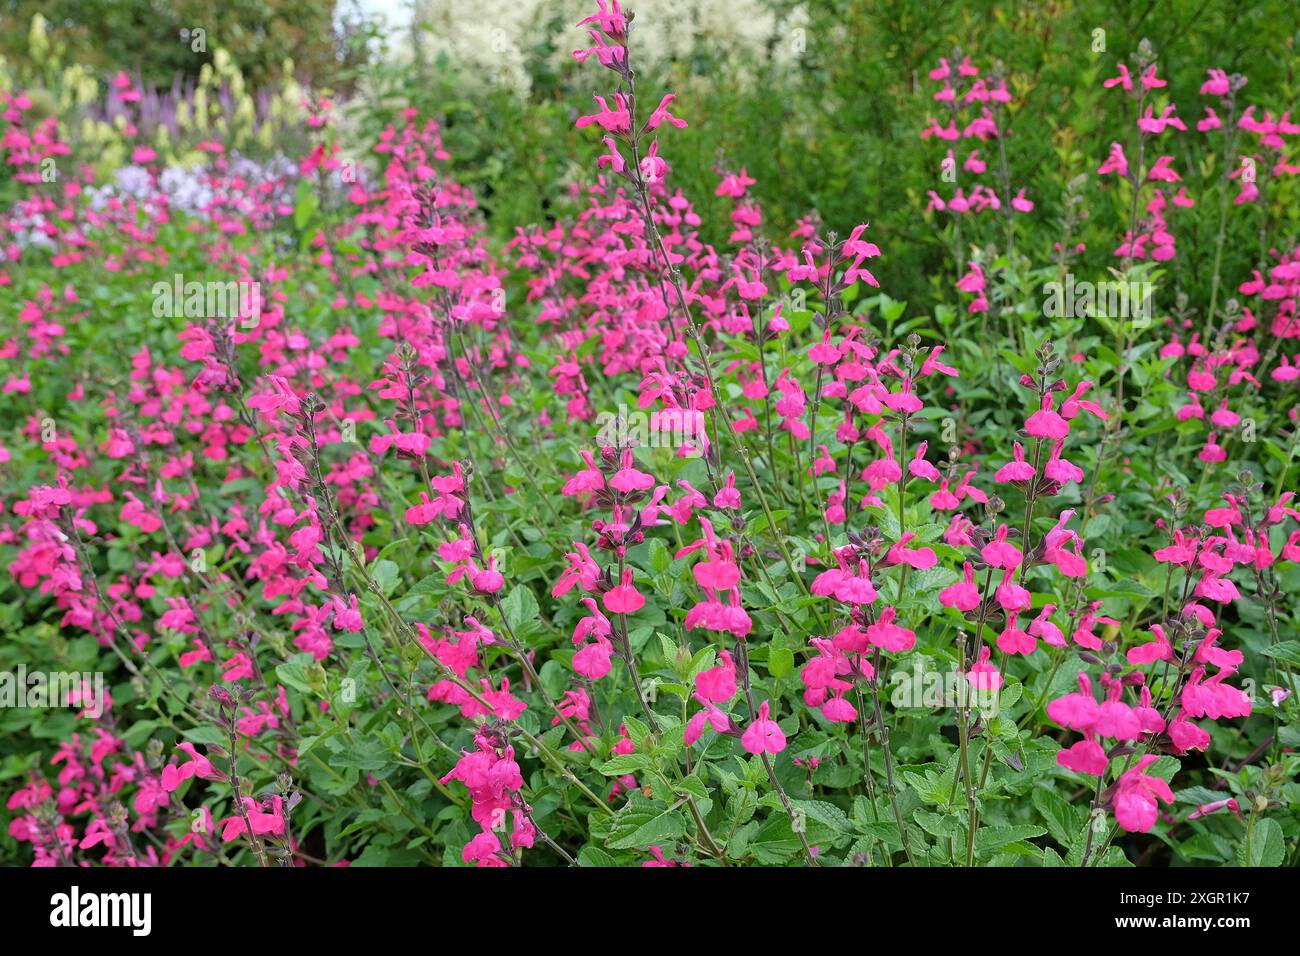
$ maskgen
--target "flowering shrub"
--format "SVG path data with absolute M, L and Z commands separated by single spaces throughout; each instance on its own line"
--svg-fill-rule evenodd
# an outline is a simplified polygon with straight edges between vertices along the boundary
M 722 169 L 715 193 L 731 210 L 725 250 L 704 241 L 694 199 L 675 187 L 671 161 L 691 119 L 671 93 L 641 87 L 634 15 L 600 0 L 575 54 L 598 93 L 575 124 L 603 146 L 589 183 L 569 196 L 577 214 L 489 243 L 474 195 L 451 178 L 438 124 L 406 108 L 367 145 L 368 169 L 346 177 L 331 103 L 305 105 L 312 142 L 284 174 L 249 173 L 214 149 L 188 211 L 174 209 L 163 163 L 135 135 L 133 187 L 104 192 L 21 88 L 3 92 L 3 155 L 44 238 L 9 216 L 0 291 L 11 322 L 0 344 L 0 557 L 3 561 L 5 855 L 43 866 L 430 864 L 486 866 L 1071 865 L 1294 862 L 1300 837 L 1296 613 L 1300 520 L 1293 493 L 1300 363 L 1300 248 L 1267 232 L 1292 176 L 1290 118 L 1244 100 L 1245 78 L 1210 69 L 1204 129 L 1185 130 L 1147 44 L 1104 87 L 1132 101 L 1132 127 L 1097 146 L 1097 174 L 1114 193 L 1115 280 L 1075 280 L 1083 184 L 1071 182 L 1055 250 L 1015 240 L 1038 203 L 1005 154 L 1015 87 L 963 55 L 942 59 L 930 73 L 940 114 L 916 128 L 950 146 L 927 204 L 956 260 L 932 315 L 889 297 L 890 248 L 869 225 L 804 219 L 788 237 L 765 230 L 759 183 L 744 169 Z M 1190 304 L 1172 270 L 1206 198 L 1215 205 L 1210 302 Z M 1226 222 L 1248 205 L 1263 224 L 1256 271 L 1220 277 Z M 1224 161 L 1195 188 L 1173 136 L 1219 136 Z M 77 677 L 38 701 L 24 670 Z M 981 184 L 954 187 L 957 165 Z

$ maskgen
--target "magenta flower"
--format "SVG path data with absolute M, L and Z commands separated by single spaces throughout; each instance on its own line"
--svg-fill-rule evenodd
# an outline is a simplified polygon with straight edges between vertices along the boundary
M 645 600 L 633 583 L 633 569 L 627 566 L 623 572 L 621 583 L 605 593 L 603 597 L 603 602 L 606 609 L 614 613 L 627 614 L 635 612 L 645 605 Z
M 1048 716 L 1059 725 L 1065 728 L 1088 732 L 1097 722 L 1099 715 L 1099 707 L 1092 693 L 1091 683 L 1086 673 L 1081 672 L 1078 676 L 1079 691 L 1063 696 L 1048 703 L 1047 710 Z
M 716 733 L 723 733 L 729 731 L 733 726 L 733 722 L 730 717 L 716 706 L 713 701 L 698 693 L 693 696 L 696 701 L 702 704 L 702 709 L 692 716 L 685 727 L 683 739 L 686 746 L 691 746 L 699 740 L 706 726 L 712 727 Z
M 1018 567 L 1023 556 L 1019 548 L 1007 541 L 1010 530 L 1009 525 L 1003 524 L 998 527 L 992 540 L 981 549 L 981 557 L 990 567 L 1009 570 Z
M 1076 772 L 1096 776 L 1102 775 L 1107 769 L 1109 762 L 1100 744 L 1089 733 L 1084 739 L 1057 753 L 1057 760 L 1059 765 Z
M 894 653 L 910 650 L 915 646 L 916 637 L 915 632 L 894 623 L 896 616 L 896 609 L 891 606 L 883 609 L 877 621 L 866 628 L 866 638 L 872 645 Z
M 1142 757 L 1134 767 L 1123 774 L 1120 778 L 1114 798 L 1114 810 L 1117 823 L 1128 832 L 1149 832 L 1154 825 L 1157 815 L 1157 798 L 1171 804 L 1175 798 L 1167 782 L 1160 778 L 1148 775 L 1143 771 L 1159 758 L 1155 755 L 1149 754 Z
M 222 821 L 222 843 L 228 843 L 246 833 L 250 826 L 254 834 L 278 836 L 284 833 L 283 801 L 281 797 L 277 795 L 271 798 L 271 812 L 263 811 L 258 801 L 248 797 L 243 798 L 248 820 L 247 826 L 242 815 L 238 813 Z
M 785 750 L 786 738 L 778 724 L 770 718 L 770 702 L 765 700 L 759 707 L 756 718 L 744 732 L 742 736 L 742 745 L 750 754 L 778 754 Z
M 1052 408 L 1052 397 L 1048 394 L 1043 396 L 1040 409 L 1029 416 L 1025 424 L 1025 430 L 1034 437 L 1048 439 L 1061 439 L 1067 436 L 1069 432 L 1069 423 Z
M 1114 173 L 1123 178 L 1129 176 L 1129 166 L 1122 145 L 1118 142 L 1112 142 L 1107 158 L 1097 170 L 1097 175 L 1103 175 Z
M 724 650 L 719 653 L 720 664 L 702 672 L 696 676 L 696 687 L 699 695 L 714 703 L 723 703 L 732 699 L 737 692 L 735 665 L 729 653 Z
M 163 789 L 168 792 L 174 792 L 183 781 L 197 775 L 200 779 L 213 780 L 226 780 L 226 775 L 215 768 L 208 758 L 198 753 L 193 744 L 187 741 L 177 745 L 177 749 L 189 755 L 190 760 L 178 766 L 170 763 L 163 768 L 161 779 Z
M 942 590 L 939 595 L 939 602 L 946 607 L 953 607 L 962 612 L 974 610 L 980 603 L 980 592 L 974 581 L 974 568 L 970 561 L 965 561 L 963 567 L 963 579 Z

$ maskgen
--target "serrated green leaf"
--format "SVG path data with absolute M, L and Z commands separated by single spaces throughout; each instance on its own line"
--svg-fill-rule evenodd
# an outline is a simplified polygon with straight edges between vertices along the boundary
M 1045 834 L 1047 830 L 1041 826 L 1023 825 L 1016 826 L 991 826 L 981 827 L 976 834 L 975 841 L 975 846 L 977 853 L 987 853 L 1011 843 L 1025 840 Z
M 1282 865 L 1285 857 L 1285 844 L 1281 827 L 1274 819 L 1264 818 L 1256 821 L 1249 834 L 1238 846 L 1237 855 L 1238 866 L 1257 867 L 1277 867 Z
M 647 755 L 639 753 L 617 755 L 597 767 L 600 772 L 608 776 L 620 776 L 639 772 L 651 766 L 651 761 Z
M 643 850 L 651 845 L 659 845 L 673 841 L 685 833 L 686 821 L 679 811 L 658 801 L 652 801 L 635 795 L 631 802 L 618 812 L 606 845 L 609 849 L 632 849 Z
M 1290 640 L 1273 646 L 1265 647 L 1261 652 L 1267 656 L 1300 668 L 1300 641 Z

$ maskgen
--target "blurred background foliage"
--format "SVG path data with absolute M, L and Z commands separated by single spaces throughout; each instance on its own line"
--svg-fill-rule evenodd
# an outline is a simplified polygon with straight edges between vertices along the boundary
M 65 61 L 110 74 L 122 69 L 153 87 L 170 87 L 177 76 L 196 78 L 204 63 L 210 63 L 215 48 L 226 49 L 254 89 L 274 80 L 285 58 L 292 57 L 305 76 L 323 83 L 333 82 L 342 69 L 361 55 L 348 41 L 357 23 L 336 0 L 0 0 L 0 56 L 21 67 L 34 65 L 28 41 L 28 26 L 38 13 L 47 21 L 49 41 L 63 48 Z M 203 29 L 206 52 L 192 49 L 190 30 Z
M 1045 0 L 1012 4 L 931 0 L 641 0 L 633 42 L 644 99 L 672 90 L 690 131 L 670 131 L 661 147 L 672 168 L 670 182 L 698 205 L 707 241 L 726 246 L 729 201 L 713 196 L 720 168 L 749 170 L 770 236 L 782 237 L 810 211 L 841 232 L 868 220 L 885 255 L 876 274 L 896 298 L 936 298 L 953 280 L 951 227 L 923 210 L 948 144 L 918 136 L 935 110 L 927 70 L 956 52 L 1007 75 L 1013 96 L 1007 152 L 1013 180 L 1037 205 L 1023 248 L 1037 266 L 1052 262 L 1066 182 L 1098 168 L 1110 140 L 1133 141 L 1132 101 L 1100 86 L 1146 37 L 1154 46 L 1170 98 L 1193 131 L 1167 140 L 1193 196 L 1206 200 L 1201 184 L 1220 181 L 1218 139 L 1194 132 L 1204 101 L 1198 90 L 1209 66 L 1249 76 L 1243 100 L 1278 115 L 1296 107 L 1300 7 L 1288 0 L 1232 4 L 1207 0 Z M 212 124 L 230 123 L 246 97 L 241 152 L 291 155 L 303 139 L 290 116 L 302 89 L 332 95 L 342 116 L 340 149 L 366 141 L 407 104 L 441 119 L 456 178 L 475 189 L 494 236 L 506 240 L 522 225 L 547 223 L 570 212 L 569 186 L 591 182 L 600 139 L 573 128 L 604 75 L 578 67 L 569 54 L 586 40 L 574 25 L 591 5 L 584 0 L 524 0 L 496 7 L 467 0 L 421 0 L 395 8 L 387 25 L 368 23 L 354 1 L 260 0 L 151 2 L 147 0 L 0 0 L 0 86 L 34 88 L 58 103 L 61 120 L 86 125 L 68 105 L 68 83 L 107 82 L 120 68 L 171 94 L 177 108 L 207 81 Z M 1089 175 L 1084 203 L 1093 213 L 1070 237 L 1087 245 L 1091 271 L 1104 273 L 1117 238 L 1116 216 L 1097 214 L 1120 197 L 1118 189 Z M 1179 242 L 1190 264 L 1211 244 L 1216 217 L 1196 215 Z M 1245 277 L 1259 260 L 1258 242 L 1229 242 L 1225 275 Z M 1292 218 L 1271 225 L 1269 236 L 1294 236 L 1299 198 L 1293 178 L 1277 184 Z M 1231 216 L 1230 230 L 1257 237 L 1259 209 L 1250 206 Z M 181 30 L 207 23 L 208 53 L 192 54 Z M 1000 232 L 989 215 L 962 242 L 990 243 Z M 33 51 L 29 19 L 42 14 L 48 51 Z M 107 134 L 91 125 L 92 136 L 73 129 L 99 157 Z M 1203 282 L 1195 269 L 1177 277 L 1179 288 L 1195 292 Z M 165 133 L 180 141 L 203 134 L 192 125 Z M 214 70 L 216 49 L 227 51 L 229 67 Z

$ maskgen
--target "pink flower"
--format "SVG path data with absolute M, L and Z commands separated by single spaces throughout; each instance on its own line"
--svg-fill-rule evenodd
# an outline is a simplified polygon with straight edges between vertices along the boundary
M 1119 72 L 1118 76 L 1107 79 L 1103 81 L 1103 87 L 1108 89 L 1117 85 L 1121 86 L 1124 91 L 1131 91 L 1133 88 L 1133 83 L 1127 66 L 1123 63 L 1116 65 Z
M 675 860 L 670 860 L 665 857 L 660 847 L 656 845 L 652 845 L 647 848 L 652 855 L 652 859 L 642 863 L 642 868 L 667 868 L 683 866 L 689 866 L 690 864 Z
M 996 643 L 998 650 L 1006 654 L 1016 654 L 1027 655 L 1033 653 L 1037 645 L 1035 638 L 1016 626 L 1016 616 L 1014 612 L 1009 615 L 1007 625 L 997 638 Z
M 1152 64 L 1145 69 L 1141 75 L 1140 80 L 1144 88 L 1147 90 L 1163 87 L 1167 85 L 1167 81 L 1159 79 L 1156 77 L 1157 68 L 1156 64 Z
M 697 712 L 688 722 L 684 732 L 684 742 L 687 746 L 691 746 L 699 740 L 706 726 L 712 727 L 716 733 L 725 733 L 733 727 L 732 719 L 712 702 L 698 693 L 693 695 L 695 700 L 703 705 L 703 709 Z
M 1152 624 L 1150 630 L 1157 637 L 1156 641 L 1130 648 L 1127 653 L 1127 660 L 1131 665 L 1138 666 L 1150 664 L 1156 661 L 1174 661 L 1174 655 L 1173 648 L 1165 634 L 1163 627 L 1159 624 Z
M 631 567 L 625 567 L 622 577 L 621 583 L 604 594 L 603 601 L 605 608 L 611 612 L 623 614 L 634 613 L 645 605 L 645 599 L 633 585 L 633 571 Z
M 1064 647 L 1067 643 L 1062 632 L 1051 620 L 1051 615 L 1056 611 L 1056 605 L 1049 603 L 1042 608 L 1027 630 L 1030 635 L 1042 639 L 1048 644 L 1055 647 Z
M 1169 167 L 1174 158 L 1169 155 L 1162 155 L 1157 160 L 1155 164 L 1148 173 L 1147 180 L 1152 181 L 1181 182 L 1181 177 Z
M 1209 732 L 1191 722 L 1180 711 L 1169 724 L 1169 739 L 1174 745 L 1174 750 L 1180 754 L 1191 752 L 1191 750 L 1204 750 L 1210 746 L 1210 737 Z
M 591 453 L 587 451 L 580 451 L 580 456 L 588 467 L 575 473 L 563 486 L 561 493 L 566 496 L 576 496 L 586 493 L 602 490 L 605 486 L 605 477 L 597 466 Z
M 717 557 L 697 564 L 692 568 L 693 576 L 701 587 L 718 591 L 731 589 L 739 583 L 741 575 L 739 568 L 730 557 L 731 542 L 723 542 L 723 553 Z
M 334 609 L 333 626 L 335 630 L 345 630 L 351 632 L 358 632 L 364 628 L 364 621 L 359 610 L 358 597 L 351 593 L 349 602 L 346 606 L 336 594 L 331 596 L 332 605 Z
M 591 680 L 598 680 L 609 674 L 611 667 L 612 643 L 599 637 L 596 641 L 585 644 L 574 656 L 572 660 L 572 666 L 577 673 Z
M 622 466 L 609 480 L 610 486 L 619 491 L 625 493 L 653 488 L 655 484 L 653 476 L 639 471 L 634 467 L 632 451 L 629 449 L 624 452 L 622 459 Z
M 1010 567 L 1004 570 L 1002 579 L 995 592 L 995 599 L 1004 611 L 1013 612 L 1028 610 L 1032 604 L 1032 596 L 1026 589 L 1013 579 L 1013 571 Z
M 1091 729 L 1098 735 L 1119 740 L 1136 740 L 1142 736 L 1141 722 L 1131 707 L 1118 699 L 1108 699 L 1099 706 L 1097 718 Z M 1113 687 L 1117 688 L 1121 686 L 1117 682 Z
M 170 763 L 163 768 L 161 779 L 163 789 L 168 792 L 176 791 L 183 781 L 197 775 L 200 779 L 215 780 L 226 780 L 225 774 L 215 769 L 210 760 L 197 752 L 194 745 L 188 742 L 182 742 L 176 748 L 190 756 L 190 760 L 178 766 Z
M 1034 466 L 1025 460 L 1024 449 L 1020 442 L 1013 442 L 1013 461 L 1001 467 L 994 475 L 994 481 L 1001 483 L 1020 481 L 1025 482 L 1032 480 L 1036 474 Z
M 891 606 L 883 609 L 877 622 L 865 628 L 867 639 L 873 645 L 890 652 L 901 652 L 909 650 L 915 645 L 916 634 L 911 630 L 895 624 L 896 609 Z
M 908 472 L 914 477 L 921 478 L 933 482 L 941 481 L 941 475 L 937 468 L 924 459 L 929 442 L 922 441 L 913 458 L 908 462 Z
M 995 666 L 990 663 L 991 649 L 986 643 L 982 648 L 977 662 L 971 665 L 965 676 L 969 684 L 977 690 L 986 692 L 999 689 L 1003 686 L 1004 680 Z
M 917 537 L 916 532 L 905 532 L 902 538 L 888 550 L 885 563 L 892 564 L 904 563 L 915 569 L 922 570 L 933 567 L 937 562 L 937 556 L 933 550 L 924 546 L 916 547 L 908 547 L 909 542 Z
M 968 561 L 963 564 L 963 580 L 953 584 L 941 591 L 939 597 L 940 603 L 946 607 L 953 607 L 962 612 L 967 612 L 975 609 L 980 604 L 980 592 L 974 581 L 974 566 Z
M 478 868 L 503 868 L 510 865 L 502 857 L 504 851 L 500 839 L 497 834 L 489 830 L 484 830 L 473 837 L 465 846 L 462 851 L 462 860 L 467 863 L 473 862 Z
M 723 486 L 716 494 L 713 501 L 714 506 L 720 509 L 738 510 L 741 506 L 741 500 L 740 495 L 735 485 L 735 475 L 734 471 L 728 474 L 727 480 Z
M 1090 680 L 1084 672 L 1077 675 L 1080 690 L 1049 702 L 1047 709 L 1048 717 L 1062 727 L 1088 732 L 1096 723 L 1099 715 L 1099 708 L 1092 693 Z
M 857 710 L 842 694 L 828 699 L 821 707 L 822 714 L 830 723 L 850 723 L 857 719 Z
M 721 703 L 731 700 L 737 692 L 735 666 L 729 653 L 725 650 L 719 653 L 720 664 L 701 672 L 696 678 L 696 687 L 699 694 L 707 700 L 717 703 Z
M 676 96 L 672 94 L 666 94 L 647 120 L 644 127 L 645 131 L 652 131 L 658 129 L 661 124 L 666 121 L 671 125 L 680 128 L 684 128 L 688 125 L 686 121 L 672 115 L 668 110 L 668 106 Z
M 1069 426 L 1066 420 L 1052 409 L 1051 394 L 1043 395 L 1041 408 L 1032 414 L 1026 421 L 1025 428 L 1028 433 L 1035 437 L 1049 439 L 1060 439 L 1066 437 L 1069 432 Z
M 1157 755 L 1149 754 L 1142 757 L 1134 767 L 1123 774 L 1120 778 L 1114 800 L 1114 810 L 1117 823 L 1128 832 L 1150 832 L 1156 820 L 1158 807 L 1157 798 L 1167 803 L 1173 803 L 1174 796 L 1167 782 L 1160 778 L 1148 775 L 1143 771 L 1158 759 Z
M 574 542 L 575 552 L 566 553 L 565 557 L 570 563 L 558 580 L 552 591 L 552 597 L 560 597 L 577 585 L 584 591 L 591 592 L 596 591 L 596 582 L 601 571 L 592 558 L 585 544 L 580 542 Z
M 1108 766 L 1108 761 L 1102 747 L 1090 736 L 1085 739 L 1077 742 L 1072 746 L 1057 753 L 1057 760 L 1059 765 L 1076 772 L 1096 776 L 1103 774 Z
M 576 122 L 576 127 L 581 129 L 594 124 L 615 135 L 626 135 L 630 133 L 630 114 L 628 104 L 623 94 L 615 93 L 615 106 L 610 107 L 603 96 L 595 95 L 594 99 L 600 108 L 596 113 L 580 117 Z
M 242 798 L 248 819 L 247 826 L 242 815 L 238 813 L 222 821 L 222 843 L 228 843 L 246 833 L 250 826 L 253 833 L 259 835 L 282 835 L 284 831 L 284 823 L 282 798 L 277 795 L 271 798 L 272 811 L 264 812 L 257 801 L 249 797 Z
M 1099 406 L 1095 403 L 1082 399 L 1082 395 L 1091 388 L 1092 382 L 1084 380 L 1078 383 L 1070 397 L 1061 404 L 1061 417 L 1067 420 L 1073 420 L 1081 410 L 1089 412 L 1104 421 L 1110 420 L 1108 414 Z M 1065 436 L 1054 436 L 1060 438 Z
M 786 739 L 779 725 L 770 718 L 769 702 L 765 701 L 759 706 L 756 718 L 745 731 L 742 737 L 742 745 L 750 754 L 778 754 L 786 748 Z
M 1127 177 L 1129 173 L 1129 166 L 1121 144 L 1113 141 L 1107 158 L 1097 170 L 1097 175 L 1104 175 L 1115 172 L 1119 177 Z
M 1012 544 L 1007 540 L 1010 530 L 1008 525 L 1002 524 L 996 531 L 993 539 L 981 549 L 981 555 L 986 564 L 994 568 L 1005 569 L 1015 569 L 1020 563 L 1023 556 L 1019 548 Z
M 1230 90 L 1230 83 L 1226 72 L 1222 69 L 1209 68 L 1207 72 L 1207 79 L 1200 88 L 1201 95 L 1225 96 Z
M 1195 820 L 1226 808 L 1232 813 L 1240 816 L 1240 808 L 1236 800 L 1232 798 L 1225 798 L 1207 803 L 1198 805 L 1197 809 L 1187 816 L 1188 821 Z

